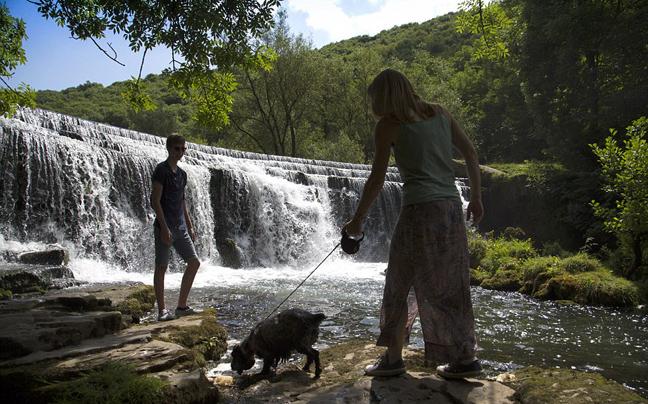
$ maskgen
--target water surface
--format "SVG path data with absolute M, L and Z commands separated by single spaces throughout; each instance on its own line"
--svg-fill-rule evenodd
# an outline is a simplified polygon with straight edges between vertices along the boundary
M 474 286 L 472 292 L 480 356 L 487 375 L 495 375 L 529 365 L 564 368 L 599 373 L 648 397 L 648 315 L 638 310 L 625 311 L 537 301 L 521 294 L 491 291 Z M 281 308 L 298 307 L 328 315 L 321 327 L 320 348 L 359 338 L 373 340 L 377 338 L 385 263 L 358 263 L 335 252 L 290 298 Z M 235 270 L 207 264 L 201 267 L 190 300 L 195 306 L 215 308 L 228 333 L 231 345 L 246 337 L 253 325 L 264 319 L 309 275 L 316 265 L 306 268 L 255 268 Z M 73 268 L 78 278 L 94 282 L 133 281 L 152 283 L 152 273 L 130 273 L 87 263 Z M 167 305 L 173 306 L 182 274 L 173 272 L 167 275 Z M 415 323 L 410 347 L 423 348 L 420 326 Z

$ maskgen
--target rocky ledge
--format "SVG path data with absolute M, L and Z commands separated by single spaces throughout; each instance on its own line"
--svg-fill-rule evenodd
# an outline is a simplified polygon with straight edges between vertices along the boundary
M 227 335 L 214 310 L 161 323 L 144 321 L 153 306 L 154 296 L 151 286 L 138 286 L 71 293 L 65 290 L 39 297 L 7 300 L 0 303 L 0 395 L 5 403 L 88 403 L 249 403 L 407 403 L 418 402 L 451 403 L 642 403 L 648 402 L 631 391 L 598 375 L 566 370 L 526 368 L 488 380 L 484 379 L 446 380 L 432 374 L 420 350 L 406 350 L 405 357 L 408 373 L 390 378 L 364 376 L 361 370 L 382 352 L 369 341 L 352 341 L 321 350 L 321 359 L 324 370 L 320 378 L 302 371 L 297 363 L 281 364 L 276 372 L 266 377 L 251 372 L 235 377 L 210 371 L 219 361 L 227 362 Z

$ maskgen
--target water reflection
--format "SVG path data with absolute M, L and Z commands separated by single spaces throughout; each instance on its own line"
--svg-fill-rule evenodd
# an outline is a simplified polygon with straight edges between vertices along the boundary
M 487 374 L 492 375 L 530 365 L 567 368 L 596 372 L 636 390 L 644 396 L 648 396 L 648 339 L 648 321 L 645 313 L 566 305 L 532 300 L 521 294 L 490 291 L 480 288 L 473 288 L 472 292 L 480 354 Z M 315 312 L 324 312 L 327 316 L 321 327 L 320 348 L 356 338 L 376 339 L 378 333 L 379 311 L 383 284 L 382 265 L 373 265 L 373 275 L 354 277 L 351 272 L 342 277 L 325 273 L 317 275 L 295 292 L 282 308 L 299 307 Z M 236 341 L 245 337 L 257 322 L 264 319 L 299 283 L 299 274 L 276 279 L 266 278 L 260 282 L 244 285 L 220 287 L 212 285 L 195 289 L 204 305 L 216 308 L 221 322 L 226 326 L 231 340 Z M 412 332 L 411 347 L 423 348 L 420 326 L 416 323 Z

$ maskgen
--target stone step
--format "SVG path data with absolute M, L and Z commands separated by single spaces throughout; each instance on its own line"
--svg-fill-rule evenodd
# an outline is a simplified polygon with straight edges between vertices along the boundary
M 42 309 L 36 309 L 27 312 L 11 313 L 0 316 L 0 360 L 6 360 L 18 358 L 36 352 L 57 350 L 69 346 L 77 345 L 88 338 L 98 338 L 118 332 L 122 329 L 122 314 L 116 311 L 108 312 L 97 311 L 93 312 L 76 313 Z

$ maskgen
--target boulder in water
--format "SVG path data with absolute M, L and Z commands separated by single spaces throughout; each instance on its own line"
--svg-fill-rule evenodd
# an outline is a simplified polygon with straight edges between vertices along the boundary
M 69 255 L 66 250 L 59 248 L 47 249 L 49 250 L 29 252 L 18 255 L 18 261 L 23 264 L 44 265 L 56 265 L 54 266 L 67 265 L 69 262 Z
M 221 257 L 221 264 L 226 267 L 237 269 L 239 269 L 242 267 L 241 256 L 240 252 L 235 241 L 229 238 L 218 240 L 217 247 Z

